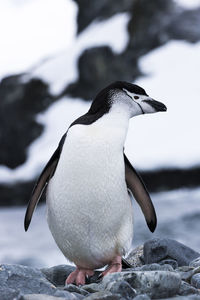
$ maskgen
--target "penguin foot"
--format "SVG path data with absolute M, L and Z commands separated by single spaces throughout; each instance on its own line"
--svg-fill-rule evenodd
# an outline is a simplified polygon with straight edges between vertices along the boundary
M 119 272 L 123 271 L 122 270 L 122 260 L 121 255 L 120 257 L 119 255 L 115 257 L 108 266 L 104 272 L 102 272 L 102 277 L 112 273 Z
M 81 268 L 77 267 L 67 278 L 65 284 L 72 284 L 74 283 L 79 286 L 80 285 L 84 285 L 86 280 L 87 275 L 88 276 L 92 276 L 94 273 L 94 271 L 93 270 Z

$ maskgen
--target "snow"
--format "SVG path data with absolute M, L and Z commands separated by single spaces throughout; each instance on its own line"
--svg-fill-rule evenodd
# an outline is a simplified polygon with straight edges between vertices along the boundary
M 62 136 L 73 121 L 88 110 L 90 104 L 78 99 L 72 99 L 64 97 L 57 102 L 50 106 L 45 112 L 38 115 L 37 118 L 38 123 L 45 125 L 45 129 L 42 135 L 32 143 L 28 150 L 28 158 L 26 163 L 13 170 L 10 169 L 4 166 L 0 166 L 0 181 L 12 183 L 17 181 L 30 180 L 36 176 L 41 170 L 41 169 L 47 162 L 55 150 Z
M 200 0 L 176 0 L 177 4 L 178 4 L 182 6 L 187 9 L 192 9 L 196 8 L 200 6 Z
M 35 67 L 30 69 L 30 74 L 26 74 L 23 78 L 24 81 L 28 80 L 32 77 L 38 77 L 49 83 L 51 92 L 55 94 L 60 92 L 65 86 L 76 79 L 78 75 L 77 68 L 76 66 L 78 58 L 84 49 L 91 47 L 102 45 L 109 45 L 115 53 L 119 53 L 123 51 L 127 44 L 128 40 L 128 34 L 126 28 L 129 19 L 129 15 L 126 13 L 120 13 L 106 21 L 102 22 L 94 22 L 81 34 L 77 37 L 71 37 L 69 47 L 59 53 L 54 57 L 48 59 L 40 65 L 36 65 Z M 10 183 L 23 180 L 28 180 L 35 177 L 48 160 L 54 151 L 62 135 L 74 119 L 85 113 L 88 109 L 90 104 L 82 101 L 81 99 L 73 99 L 69 97 L 65 97 L 54 104 L 45 112 L 38 115 L 36 120 L 40 123 L 45 125 L 45 130 L 41 137 L 35 140 L 28 149 L 28 161 L 14 170 L 12 170 L 5 166 L 0 166 L 0 182 L 8 182 Z M 118 38 L 113 34 L 113 32 L 117 32 Z
M 146 89 L 147 93 L 154 98 L 163 102 L 167 105 L 168 109 L 167 113 L 159 113 L 140 116 L 130 120 L 130 125 L 125 148 L 125 152 L 136 168 L 144 169 L 175 167 L 190 167 L 196 164 L 200 164 L 200 150 L 199 135 L 200 121 L 199 117 L 200 105 L 199 97 L 200 93 L 199 79 L 200 77 L 200 43 L 194 45 L 184 42 L 177 42 L 173 41 L 162 47 L 154 51 L 140 59 L 140 65 L 143 71 L 147 75 L 138 79 L 137 83 Z M 38 115 L 37 120 L 46 126 L 43 135 L 35 140 L 28 150 L 28 159 L 25 164 L 14 170 L 4 167 L 0 167 L 0 182 L 11 182 L 30 179 L 40 172 L 42 167 L 48 160 L 55 149 L 62 135 L 74 119 L 83 114 L 88 110 L 90 103 L 81 100 L 65 97 L 55 103 L 44 113 Z
M 85 30 L 79 35 L 71 41 L 70 46 L 63 51 L 52 59 L 45 61 L 39 68 L 37 67 L 31 72 L 30 76 L 33 77 L 37 77 L 41 78 L 50 85 L 50 90 L 52 94 L 57 94 L 61 92 L 68 84 L 74 81 L 78 78 L 77 62 L 80 55 L 85 49 L 105 45 L 111 47 L 114 53 L 121 53 L 127 47 L 128 39 L 127 24 L 129 20 L 129 13 L 120 13 L 105 21 L 99 22 L 95 21 Z M 28 79 L 31 77 L 26 78 Z
M 10 74 L 24 72 L 35 63 L 45 58 L 53 55 L 62 49 L 66 48 L 70 44 L 76 33 L 76 22 L 77 6 L 73 0 L 32 0 L 26 1 L 0 0 L 0 28 L 1 44 L 0 67 L 0 80 L 5 76 Z
M 184 42 L 172 41 L 166 45 L 152 52 L 140 60 L 140 64 L 142 71 L 148 75 L 139 79 L 137 83 L 145 88 L 148 94 L 159 101 L 164 102 L 168 108 L 167 113 L 160 113 L 153 115 L 148 115 L 137 117 L 131 123 L 126 146 L 127 154 L 137 167 L 144 169 L 159 167 L 190 167 L 196 164 L 200 164 L 200 147 L 199 136 L 200 120 L 199 118 L 200 104 L 199 98 L 200 92 L 199 80 L 200 76 L 200 43 L 194 45 Z

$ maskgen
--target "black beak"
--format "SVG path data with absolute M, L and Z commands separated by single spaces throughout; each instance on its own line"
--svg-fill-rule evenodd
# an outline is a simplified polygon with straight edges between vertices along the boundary
M 144 100 L 144 102 L 145 102 L 154 108 L 157 112 L 162 111 L 167 111 L 167 107 L 162 103 L 152 99 L 153 100 Z

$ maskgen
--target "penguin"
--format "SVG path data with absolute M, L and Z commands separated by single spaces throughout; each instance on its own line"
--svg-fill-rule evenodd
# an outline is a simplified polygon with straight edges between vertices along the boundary
M 35 208 L 46 187 L 47 219 L 50 230 L 57 245 L 67 259 L 76 265 L 76 269 L 66 278 L 66 284 L 84 285 L 87 277 L 94 275 L 94 270 L 107 266 L 101 276 L 122 271 L 122 258 L 130 251 L 133 238 L 133 219 L 132 196 L 139 204 L 143 213 L 150 231 L 154 233 L 157 223 L 155 210 L 148 192 L 141 178 L 124 153 L 124 145 L 128 129 L 129 119 L 137 115 L 165 111 L 167 110 L 166 106 L 148 96 L 145 90 L 138 85 L 122 81 L 116 81 L 100 91 L 94 99 L 87 113 L 81 116 L 70 125 L 67 131 L 62 137 L 57 148 L 43 170 L 33 190 L 32 195 L 27 207 L 24 223 L 27 232 Z

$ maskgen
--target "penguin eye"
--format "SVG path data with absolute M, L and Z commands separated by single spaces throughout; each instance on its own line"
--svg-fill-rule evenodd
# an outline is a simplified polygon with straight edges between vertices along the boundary
M 137 100 L 139 99 L 139 96 L 134 96 L 134 99 Z

